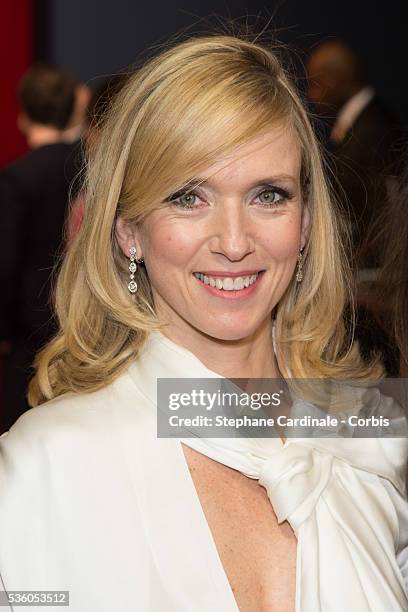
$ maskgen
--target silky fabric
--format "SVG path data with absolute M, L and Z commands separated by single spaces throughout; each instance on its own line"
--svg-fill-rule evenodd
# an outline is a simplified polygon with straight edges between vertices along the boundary
M 183 443 L 205 455 L 258 481 L 265 489 L 279 522 L 288 521 L 298 539 L 296 595 L 296 612 L 343 612 L 347 608 L 361 612 L 396 610 L 408 610 L 406 587 L 396 558 L 395 549 L 399 535 L 398 520 L 390 498 L 394 493 L 392 487 L 405 499 L 406 491 L 404 478 L 408 449 L 407 439 L 288 438 L 284 444 L 279 438 L 214 438 L 190 437 L 183 439 Z M 155 341 L 170 348 L 177 346 L 168 339 L 157 335 Z M 405 519 L 408 515 L 408 504 L 404 503 Z
M 202 508 L 185 459 L 180 440 L 157 438 L 157 378 L 220 378 L 190 352 L 156 332 L 150 335 L 138 359 L 111 384 L 91 394 L 66 394 L 25 413 L 0 440 L 0 573 L 5 590 L 69 590 L 71 612 L 158 612 L 238 612 L 238 608 Z M 296 612 L 390 612 L 408 610 L 405 586 L 408 581 L 408 509 L 404 481 L 407 453 L 406 439 L 291 439 L 199 438 L 183 438 L 182 442 L 248 476 L 265 488 L 279 521 L 288 520 L 297 536 Z M 62 609 L 58 606 L 36 607 L 50 612 Z

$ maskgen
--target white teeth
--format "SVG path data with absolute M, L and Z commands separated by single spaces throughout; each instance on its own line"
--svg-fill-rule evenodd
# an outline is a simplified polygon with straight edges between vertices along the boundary
M 225 290 L 229 291 L 234 289 L 234 281 L 233 279 L 229 277 L 225 277 L 222 282 L 222 288 Z
M 258 277 L 258 273 L 250 276 L 242 277 L 234 277 L 236 278 L 228 277 L 212 277 L 204 275 L 198 272 L 195 272 L 194 275 L 205 284 L 220 289 L 227 291 L 240 290 L 247 287 L 251 285 L 255 282 Z

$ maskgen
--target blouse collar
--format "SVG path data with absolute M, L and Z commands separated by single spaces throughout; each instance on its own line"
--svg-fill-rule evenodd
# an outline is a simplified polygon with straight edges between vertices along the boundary
M 406 495 L 405 473 L 408 454 L 408 438 L 379 437 L 375 438 L 329 437 L 324 438 L 314 437 L 307 438 L 289 437 L 283 445 L 279 439 L 273 438 L 266 439 L 234 438 L 229 439 L 228 444 L 230 448 L 236 445 L 238 452 L 242 450 L 247 452 L 248 446 L 259 447 L 260 444 L 272 453 L 277 452 L 282 447 L 295 443 L 310 447 L 329 454 L 346 462 L 352 466 L 383 477 L 390 481 L 402 494 Z M 155 331 L 150 333 L 137 359 L 128 369 L 128 373 L 153 410 L 157 408 L 157 379 L 162 378 L 217 378 L 225 380 L 222 376 L 206 367 L 190 350 L 177 344 L 160 332 Z M 306 404 L 301 398 L 295 398 L 299 408 Z M 311 410 L 315 411 L 316 407 L 311 405 Z M 390 399 L 381 397 L 387 401 Z

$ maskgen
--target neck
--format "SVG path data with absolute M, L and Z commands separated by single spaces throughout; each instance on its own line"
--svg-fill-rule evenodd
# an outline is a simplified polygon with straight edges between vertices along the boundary
M 26 137 L 29 148 L 33 149 L 49 144 L 60 142 L 62 138 L 62 132 L 57 128 L 51 126 L 41 125 L 33 125 L 27 132 Z
M 219 374 L 225 378 L 279 378 L 280 374 L 273 347 L 272 336 L 272 321 L 270 315 L 255 332 L 247 337 L 237 340 L 221 340 L 205 334 L 194 328 L 186 330 L 184 326 L 172 324 L 165 328 L 164 333 L 170 340 L 188 349 L 209 369 Z
M 65 129 L 62 135 L 64 142 L 72 143 L 78 140 L 83 136 L 85 131 L 83 125 L 75 125 L 75 126 Z

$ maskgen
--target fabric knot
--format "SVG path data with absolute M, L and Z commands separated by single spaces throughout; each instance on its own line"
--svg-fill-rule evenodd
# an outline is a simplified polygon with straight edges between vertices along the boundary
M 323 453 L 309 446 L 304 446 L 298 443 L 287 443 L 280 452 L 265 461 L 260 471 L 259 483 L 266 489 L 268 497 L 280 522 L 287 519 L 296 533 L 301 524 L 309 517 L 328 483 L 332 471 L 333 457 L 330 453 Z

